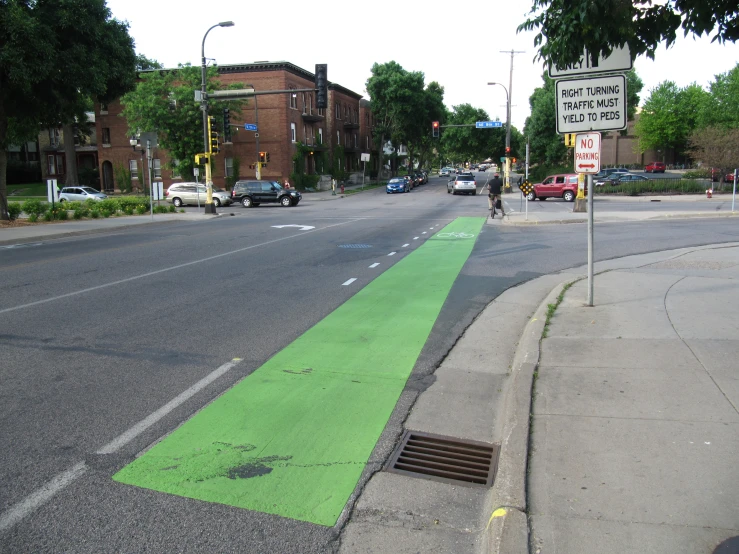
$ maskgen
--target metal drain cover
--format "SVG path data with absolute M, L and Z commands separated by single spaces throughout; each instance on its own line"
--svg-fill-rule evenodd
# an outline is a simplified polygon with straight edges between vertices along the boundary
M 491 487 L 494 481 L 499 453 L 499 445 L 461 439 L 407 430 L 387 465 L 386 470 L 391 472 L 454 484 Z
M 358 249 L 367 248 L 371 248 L 372 246 L 373 245 L 365 244 L 339 244 L 338 247 L 341 248 Z

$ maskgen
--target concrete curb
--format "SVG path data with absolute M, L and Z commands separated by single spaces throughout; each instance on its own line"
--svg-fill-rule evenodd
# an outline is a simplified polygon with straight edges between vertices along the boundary
M 553 304 L 568 282 L 580 280 L 571 275 L 563 275 L 562 282 L 555 286 L 538 307 L 523 330 L 511 367 L 511 377 L 506 386 L 502 404 L 498 409 L 501 444 L 495 483 L 488 496 L 487 505 L 491 514 L 484 531 L 482 540 L 483 552 L 507 554 L 529 552 L 529 537 L 526 496 L 526 480 L 528 468 L 528 453 L 533 381 L 540 354 L 540 343 L 546 320 L 548 305 Z

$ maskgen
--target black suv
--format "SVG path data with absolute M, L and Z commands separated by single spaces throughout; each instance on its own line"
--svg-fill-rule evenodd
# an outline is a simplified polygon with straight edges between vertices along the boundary
M 280 184 L 274 181 L 255 181 L 237 181 L 234 186 L 231 195 L 233 202 L 239 202 L 246 208 L 254 206 L 258 206 L 262 203 L 278 203 L 285 207 L 292 206 L 297 206 L 302 197 L 301 193 L 295 190 L 282 188 Z

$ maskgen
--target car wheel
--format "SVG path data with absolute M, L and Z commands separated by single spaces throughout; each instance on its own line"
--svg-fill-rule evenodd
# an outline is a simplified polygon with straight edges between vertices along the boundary
M 291 198 L 288 196 L 283 196 L 280 201 L 280 203 L 283 207 L 287 207 L 291 206 L 292 202 Z
M 59 201 L 61 203 L 65 202 L 67 200 L 63 198 L 60 198 Z
M 526 195 L 526 199 L 529 201 L 533 201 L 536 200 L 536 196 L 534 192 L 532 191 Z
M 182 206 L 183 204 L 182 200 L 179 198 L 173 198 L 173 205 L 178 208 Z
M 213 203 L 215 207 L 221 207 L 221 203 L 219 199 L 214 197 L 213 199 Z
M 243 197 L 245 198 L 242 198 L 241 202 L 244 208 L 248 208 L 252 207 L 253 203 L 251 198 L 247 197 Z
M 476 190 L 472 192 L 473 197 L 475 195 L 477 195 L 477 191 Z
M 450 194 L 451 192 L 451 191 L 448 187 L 447 189 L 447 193 Z
M 571 202 L 574 201 L 575 197 L 574 193 L 571 191 L 565 191 L 563 195 L 563 199 L 567 202 Z

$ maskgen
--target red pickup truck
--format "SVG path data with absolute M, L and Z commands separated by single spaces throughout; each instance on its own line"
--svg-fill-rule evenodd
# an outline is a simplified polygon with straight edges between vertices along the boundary
M 529 200 L 545 200 L 548 198 L 562 198 L 568 202 L 573 202 L 577 195 L 578 187 L 578 174 L 563 174 L 549 176 L 540 183 L 534 184 L 533 189 L 526 197 Z

